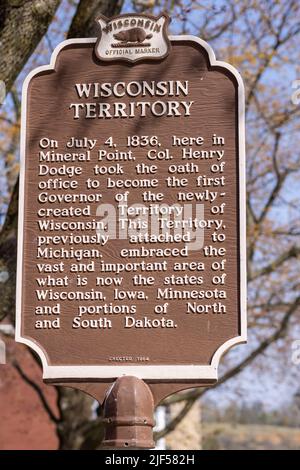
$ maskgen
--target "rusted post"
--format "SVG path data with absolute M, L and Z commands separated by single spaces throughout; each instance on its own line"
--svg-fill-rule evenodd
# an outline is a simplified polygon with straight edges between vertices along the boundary
M 117 379 L 108 391 L 103 404 L 103 420 L 105 431 L 102 447 L 117 448 L 122 449 L 126 448 L 145 449 L 153 448 L 155 445 L 153 439 L 154 415 L 154 400 L 150 389 L 146 383 L 142 380 L 132 376 L 124 376 Z

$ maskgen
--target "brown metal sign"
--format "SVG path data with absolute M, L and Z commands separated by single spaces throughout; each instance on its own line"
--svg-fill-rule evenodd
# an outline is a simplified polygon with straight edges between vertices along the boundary
M 43 379 L 76 381 L 103 380 L 129 375 L 152 381 L 216 381 L 220 358 L 230 347 L 246 340 L 246 291 L 244 141 L 244 97 L 242 80 L 234 67 L 216 60 L 211 47 L 200 39 L 190 36 L 165 36 L 166 18 L 124 16 L 110 20 L 102 19 L 100 39 L 66 40 L 54 50 L 50 65 L 39 68 L 30 73 L 24 84 L 23 99 L 16 339 L 34 349 L 43 361 Z

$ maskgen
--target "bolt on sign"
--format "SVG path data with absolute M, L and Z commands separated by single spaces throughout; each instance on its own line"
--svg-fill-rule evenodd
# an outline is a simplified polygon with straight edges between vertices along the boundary
M 133 376 L 151 383 L 212 383 L 217 380 L 220 357 L 231 347 L 246 340 L 246 305 L 244 98 L 243 84 L 239 73 L 229 64 L 218 61 L 208 43 L 194 36 L 167 36 L 168 17 L 128 14 L 111 18 L 99 17 L 99 38 L 66 40 L 55 49 L 50 64 L 33 70 L 25 80 L 23 91 L 21 173 L 18 262 L 17 329 L 16 339 L 32 348 L 42 360 L 44 380 L 60 382 L 110 382 L 121 376 Z

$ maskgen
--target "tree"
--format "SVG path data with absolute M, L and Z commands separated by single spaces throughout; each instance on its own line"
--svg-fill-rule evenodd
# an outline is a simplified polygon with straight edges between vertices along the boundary
M 240 70 L 246 85 L 247 144 L 247 220 L 248 242 L 249 328 L 250 343 L 248 348 L 227 354 L 223 361 L 223 372 L 215 388 L 227 382 L 254 364 L 261 364 L 271 351 L 279 361 L 279 353 L 289 352 L 293 329 L 297 324 L 300 300 L 297 262 L 300 252 L 299 236 L 300 230 L 296 188 L 299 176 L 299 155 L 297 151 L 300 110 L 291 100 L 292 84 L 299 71 L 299 57 L 298 46 L 300 27 L 297 18 L 300 12 L 300 4 L 295 0 L 266 0 L 262 2 L 254 0 L 229 0 L 225 2 L 163 0 L 125 2 L 127 8 L 154 13 L 166 9 L 173 18 L 171 29 L 177 33 L 194 34 L 209 42 L 215 50 L 217 57 L 229 62 Z M 9 116 L 4 112 L 0 123 L 2 133 L 6 138 L 6 144 L 0 147 L 1 157 L 9 174 L 13 164 L 7 156 L 17 152 L 19 112 L 18 93 L 11 87 L 40 40 L 44 36 L 61 1 L 1 1 L 0 36 L 2 63 L 0 70 L 7 87 L 11 94 L 12 110 Z M 57 426 L 61 448 L 97 448 L 101 434 L 100 419 L 91 420 L 91 402 L 78 391 L 57 388 L 60 417 L 52 416 Z M 0 285 L 0 318 L 8 317 L 14 322 L 17 209 L 18 185 L 11 180 L 8 185 L 9 206 L 6 212 L 4 199 L 1 212 L 6 213 L 0 234 L 0 272 L 8 273 Z M 73 16 L 67 37 L 93 36 L 93 18 L 100 12 L 110 16 L 120 10 L 123 2 L 113 1 L 80 0 Z M 179 393 L 165 400 L 164 407 L 181 401 L 182 409 L 156 437 L 161 437 L 172 431 L 199 399 L 211 389 L 202 388 Z M 24 44 L 14 37 L 20 23 L 27 33 Z

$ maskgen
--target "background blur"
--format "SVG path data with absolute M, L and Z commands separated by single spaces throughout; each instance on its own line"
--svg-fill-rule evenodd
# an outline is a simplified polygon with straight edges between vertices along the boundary
M 246 88 L 247 192 L 249 345 L 236 347 L 223 358 L 219 382 L 214 388 L 192 390 L 168 397 L 158 409 L 156 436 L 159 448 L 182 449 L 300 449 L 300 324 L 299 317 L 300 295 L 300 215 L 299 192 L 300 160 L 300 21 L 300 5 L 297 0 L 159 1 L 152 0 L 128 1 L 75 0 L 0 0 L 0 341 L 0 449 L 96 449 L 101 441 L 102 431 L 96 403 L 80 392 L 64 388 L 47 386 L 42 383 L 40 365 L 32 352 L 14 342 L 14 317 L 20 114 L 21 86 L 26 75 L 36 66 L 47 64 L 56 45 L 67 37 L 93 37 L 98 34 L 93 21 L 100 12 L 108 16 L 129 11 L 157 13 L 165 10 L 171 17 L 170 33 L 175 34 L 193 34 L 207 41 L 214 49 L 217 59 L 229 62 L 241 72 Z

